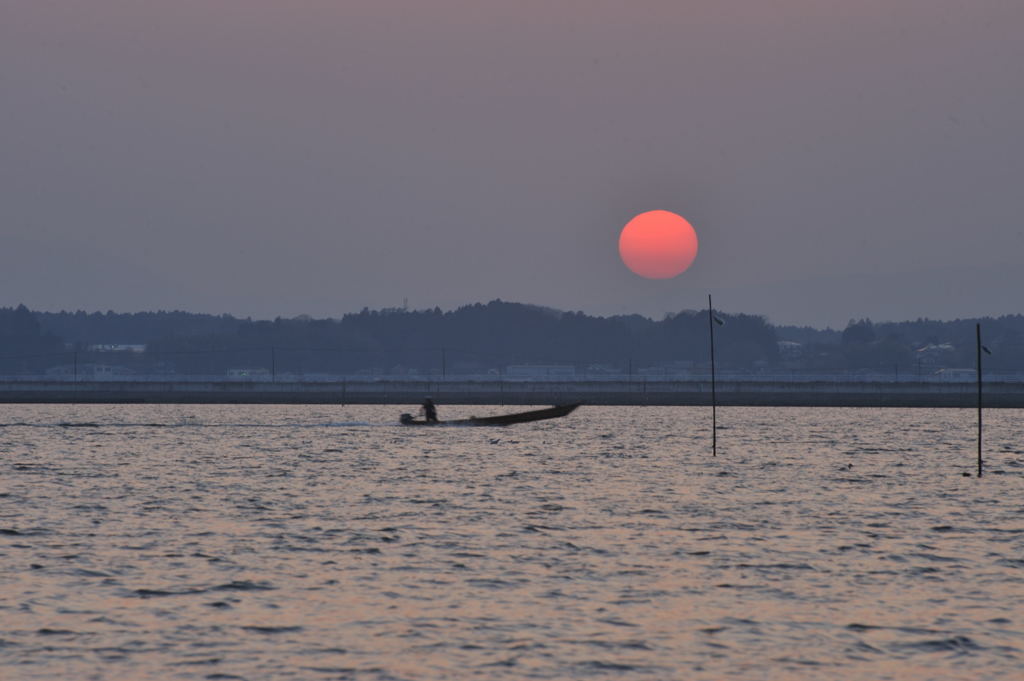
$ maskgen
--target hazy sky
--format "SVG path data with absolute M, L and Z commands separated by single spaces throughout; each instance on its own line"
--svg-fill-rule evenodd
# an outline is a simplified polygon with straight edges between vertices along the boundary
M 0 0 L 0 305 L 25 303 L 37 309 L 179 309 L 256 316 L 336 316 L 368 306 L 450 307 L 497 298 L 602 314 L 637 312 L 653 316 L 705 304 L 708 291 L 723 310 L 766 314 L 772 322 L 844 325 L 849 318 L 942 318 L 1024 312 L 1024 4 L 1018 0 L 514 0 Z M 635 212 L 668 209 L 688 217 L 702 241 L 694 267 L 673 281 L 642 280 L 622 266 L 616 250 L 618 232 Z

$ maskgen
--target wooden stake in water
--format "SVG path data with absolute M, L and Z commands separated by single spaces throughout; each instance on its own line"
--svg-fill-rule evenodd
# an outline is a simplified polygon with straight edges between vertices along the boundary
M 977 416 L 978 426 L 977 449 L 977 474 L 978 478 L 982 477 L 983 470 L 982 449 L 982 351 L 980 323 L 976 323 L 976 362 L 977 396 Z
M 709 294 L 709 317 L 710 351 L 711 382 L 712 404 L 712 436 L 713 456 L 717 456 L 717 437 L 716 414 L 716 393 L 715 370 L 714 345 L 714 318 L 712 306 L 711 295 Z

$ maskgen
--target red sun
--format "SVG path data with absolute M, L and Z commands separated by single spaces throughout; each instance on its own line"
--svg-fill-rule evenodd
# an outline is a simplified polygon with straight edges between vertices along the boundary
M 633 272 L 643 277 L 654 279 L 668 279 L 683 273 L 693 262 L 698 252 L 698 240 L 695 230 L 687 220 L 671 211 L 654 210 L 639 214 L 627 223 L 620 234 L 619 243 L 619 253 L 625 265 Z

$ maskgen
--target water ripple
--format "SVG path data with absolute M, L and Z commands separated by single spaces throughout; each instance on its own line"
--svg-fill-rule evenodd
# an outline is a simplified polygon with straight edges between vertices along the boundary
M 399 407 L 59 406 L 6 407 L 0 471 L 0 678 L 265 679 L 605 679 L 840 678 L 851 681 L 1016 677 L 1024 648 L 1024 577 L 1024 421 L 1018 412 L 994 412 L 989 420 L 990 477 L 962 477 L 973 466 L 970 413 L 958 410 L 724 409 L 718 457 L 710 458 L 706 413 L 698 408 L 584 408 L 567 420 L 505 429 L 404 429 L 393 425 Z M 455 419 L 471 408 L 448 407 L 445 413 Z

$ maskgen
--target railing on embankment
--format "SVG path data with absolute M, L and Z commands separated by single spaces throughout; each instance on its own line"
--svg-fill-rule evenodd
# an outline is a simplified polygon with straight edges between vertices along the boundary
M 711 402 L 711 382 L 706 380 L 540 380 L 368 379 L 329 381 L 233 380 L 0 380 L 0 403 L 206 403 L 327 404 L 417 404 L 428 394 L 441 404 L 554 404 L 580 402 L 596 405 L 705 405 Z M 727 380 L 716 382 L 717 404 L 739 406 L 867 406 L 890 407 L 971 407 L 977 404 L 977 386 L 973 382 L 826 380 Z M 992 381 L 983 384 L 985 406 L 1024 408 L 1024 382 Z

